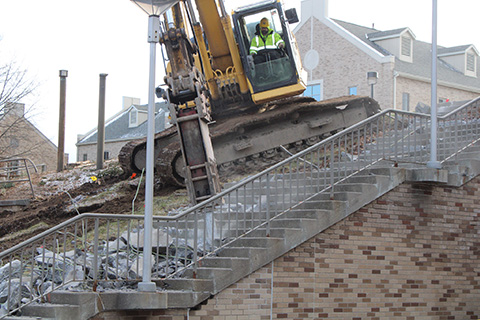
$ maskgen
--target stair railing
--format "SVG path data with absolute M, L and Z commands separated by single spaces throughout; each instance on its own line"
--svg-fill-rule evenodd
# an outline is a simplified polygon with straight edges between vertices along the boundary
M 185 274 L 194 276 L 203 258 L 212 255 L 254 230 L 263 230 L 265 236 L 270 235 L 270 224 L 271 220 L 318 194 L 329 192 L 332 197 L 335 186 L 350 177 L 380 162 L 385 162 L 393 166 L 401 164 L 424 165 L 429 159 L 430 120 L 428 115 L 395 110 L 386 110 L 348 128 L 261 172 L 243 180 L 206 201 L 173 216 L 154 216 L 152 280 L 156 281 L 162 279 L 181 276 Z M 1 253 L 0 284 L 0 297 L 8 297 L 1 307 L 5 315 L 14 313 L 29 303 L 44 300 L 50 292 L 73 285 L 89 290 L 106 290 L 120 286 L 129 286 L 141 281 L 143 216 L 125 215 L 82 214 L 42 233 Z M 464 149 L 479 140 L 479 99 L 475 99 L 453 112 L 439 118 L 438 157 L 442 163 L 451 159 Z

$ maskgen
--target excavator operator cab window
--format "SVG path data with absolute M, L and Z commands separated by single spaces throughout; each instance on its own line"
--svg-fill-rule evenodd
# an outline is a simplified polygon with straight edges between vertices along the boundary
M 295 74 L 295 70 L 291 63 L 286 44 L 283 33 L 282 25 L 276 8 L 271 10 L 259 12 L 249 15 L 243 16 L 240 23 L 243 31 L 244 42 L 249 52 L 247 57 L 249 78 L 255 88 L 264 88 L 275 87 L 277 83 L 282 83 L 291 79 Z M 262 34 L 261 30 L 260 23 L 266 17 L 268 29 L 267 35 Z M 284 44 L 279 46 L 280 41 Z M 265 27 L 265 20 L 262 25 Z

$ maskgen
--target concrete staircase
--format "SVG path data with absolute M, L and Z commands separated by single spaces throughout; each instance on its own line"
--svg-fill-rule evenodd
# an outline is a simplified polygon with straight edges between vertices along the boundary
M 7 317 L 6 319 L 88 319 L 101 311 L 138 309 L 147 310 L 174 308 L 186 309 L 195 307 L 234 283 L 296 247 L 312 237 L 333 225 L 402 183 L 409 181 L 430 182 L 460 186 L 480 173 L 480 146 L 473 146 L 461 153 L 456 159 L 446 162 L 441 170 L 429 169 L 420 165 L 384 162 L 347 178 L 335 187 L 333 193 L 327 192 L 319 194 L 282 213 L 271 222 L 268 235 L 266 226 L 261 226 L 251 231 L 244 236 L 236 239 L 212 256 L 206 257 L 202 260 L 196 273 L 190 268 L 179 278 L 156 281 L 157 289 L 156 293 L 147 293 L 130 290 L 98 292 L 81 292 L 55 291 L 49 295 L 48 303 L 32 304 L 22 309 L 22 317 Z M 317 188 L 307 176 L 300 186 L 288 186 L 292 191 L 292 199 L 297 192 L 301 192 L 306 188 Z M 255 186 L 254 190 L 244 192 L 248 193 L 238 199 L 259 197 L 259 186 Z

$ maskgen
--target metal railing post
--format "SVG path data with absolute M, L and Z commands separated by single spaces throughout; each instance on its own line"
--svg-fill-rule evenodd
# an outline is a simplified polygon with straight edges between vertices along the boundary
M 266 236 L 269 237 L 270 235 L 270 182 L 270 176 L 268 172 L 266 175 L 266 198 L 267 196 L 266 203 L 266 218 L 267 222 L 266 229 Z
M 98 275 L 98 251 L 99 223 L 99 219 L 97 218 L 95 218 L 94 229 L 94 257 L 93 276 L 94 280 L 98 280 L 97 273 Z

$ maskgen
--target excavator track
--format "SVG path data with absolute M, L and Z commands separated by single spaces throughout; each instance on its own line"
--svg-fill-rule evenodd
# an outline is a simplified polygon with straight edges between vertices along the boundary
M 253 167 L 260 169 L 276 162 L 288 156 L 286 152 L 282 151 L 281 145 L 293 153 L 298 152 L 345 128 L 379 112 L 380 108 L 375 100 L 367 97 L 350 96 L 326 100 L 318 102 L 311 98 L 305 97 L 296 97 L 284 99 L 262 105 L 254 111 L 218 120 L 210 125 L 210 133 L 220 176 L 224 178 L 233 173 L 239 173 Z M 156 184 L 184 186 L 183 160 L 176 128 L 173 126 L 155 135 L 155 168 Z M 138 139 L 130 142 L 123 147 L 119 154 L 119 162 L 128 176 L 133 172 L 140 172 L 145 165 L 146 139 Z

